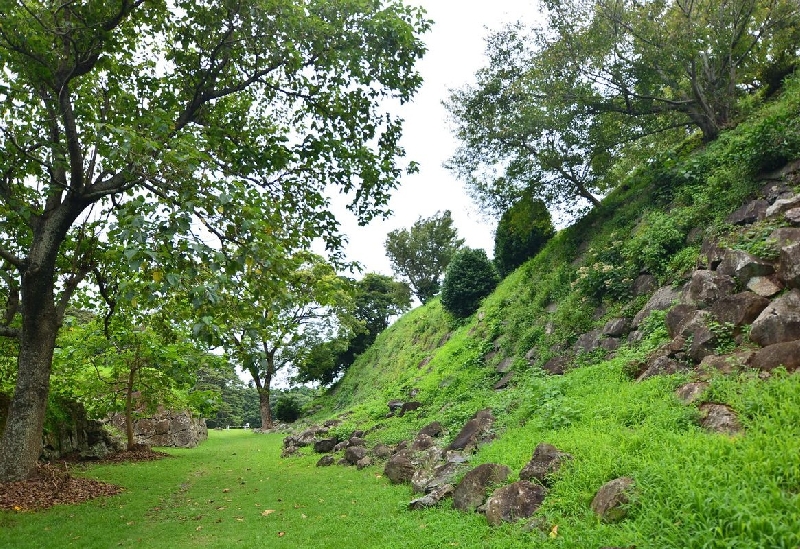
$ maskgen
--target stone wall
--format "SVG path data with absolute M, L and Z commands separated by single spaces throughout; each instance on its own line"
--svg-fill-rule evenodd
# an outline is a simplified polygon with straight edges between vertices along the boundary
M 136 443 L 151 446 L 192 448 L 208 438 L 208 433 L 204 418 L 193 418 L 188 411 L 162 411 L 151 417 L 135 419 L 134 424 L 134 437 Z M 125 419 L 123 414 L 117 414 L 112 419 L 112 424 L 124 433 L 125 429 Z

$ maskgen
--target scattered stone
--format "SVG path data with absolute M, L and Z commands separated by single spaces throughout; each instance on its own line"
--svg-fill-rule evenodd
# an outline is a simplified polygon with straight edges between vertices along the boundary
M 460 450 L 466 452 L 474 451 L 480 443 L 489 439 L 490 431 L 495 419 L 490 409 L 478 411 L 475 416 L 467 422 L 459 433 L 447 448 L 447 450 Z
M 627 506 L 630 501 L 630 494 L 635 484 L 633 479 L 629 477 L 621 477 L 608 482 L 602 486 L 593 499 L 591 506 L 592 511 L 604 522 L 611 523 L 621 521 L 627 514 Z
M 770 263 L 746 252 L 739 250 L 727 250 L 724 259 L 717 268 L 717 272 L 722 275 L 731 276 L 742 284 L 746 285 L 750 279 L 756 276 L 765 276 L 773 274 L 774 270 L 774 266 Z
M 500 362 L 496 367 L 496 371 L 500 373 L 505 373 L 509 372 L 513 364 L 513 357 L 507 357 Z
M 763 311 L 753 323 L 750 332 L 750 339 L 759 345 L 765 347 L 776 344 L 800 339 L 800 290 L 796 289 L 774 300 Z
M 722 261 L 725 255 L 725 250 L 719 246 L 717 239 L 705 238 L 702 243 L 701 246 L 698 259 L 698 268 L 712 270 L 716 270 L 719 265 Z
M 800 242 L 800 228 L 794 228 L 782 227 L 774 230 L 768 238 L 768 240 L 776 243 L 779 248 Z
M 725 221 L 730 224 L 735 225 L 744 225 L 751 224 L 764 219 L 769 205 L 768 200 L 759 199 L 750 202 L 744 205 L 729 215 Z
M 494 390 L 499 390 L 507 387 L 514 375 L 514 372 L 509 372 L 503 376 L 493 387 Z
M 360 437 L 356 436 L 351 436 L 351 437 L 347 442 L 347 446 L 349 447 L 366 446 L 366 440 Z
M 378 459 L 388 459 L 394 453 L 390 447 L 384 444 L 378 443 L 372 450 L 372 456 Z
M 394 414 L 399 411 L 402 407 L 403 405 L 403 400 L 394 399 L 387 402 L 387 405 L 390 411 L 390 414 Z
M 345 451 L 344 458 L 347 463 L 351 465 L 357 465 L 358 461 L 366 457 L 367 451 L 363 446 L 349 446 Z
M 579 336 L 573 347 L 573 349 L 576 354 L 587 353 L 592 351 L 600 347 L 600 340 L 603 336 L 602 329 L 596 329 Z
M 545 487 L 522 480 L 500 488 L 491 495 L 486 504 L 486 514 L 487 522 L 493 526 L 497 526 L 504 522 L 512 522 L 531 517 L 541 505 L 547 492 Z
M 654 310 L 664 310 L 669 308 L 675 303 L 680 301 L 681 296 L 681 292 L 672 288 L 671 286 L 666 286 L 656 291 L 647 303 L 635 316 L 632 323 L 632 328 L 637 328 L 645 318 L 647 318 Z
M 723 355 L 709 355 L 702 360 L 698 368 L 702 373 L 707 374 L 718 372 L 728 375 L 744 370 L 754 351 L 742 351 L 733 354 Z
M 335 460 L 335 459 L 332 454 L 328 454 L 319 459 L 316 464 L 317 467 L 330 466 L 334 464 Z
M 665 355 L 658 355 L 649 359 L 644 367 L 643 372 L 638 375 L 637 380 L 640 382 L 656 375 L 669 375 L 688 370 L 687 366 L 677 360 Z
M 800 288 L 800 242 L 796 242 L 785 246 L 781 248 L 779 259 L 778 278 L 791 288 Z
M 536 446 L 532 455 L 532 459 L 524 466 L 519 475 L 520 480 L 536 480 L 543 484 L 547 485 L 549 476 L 555 474 L 560 468 L 564 461 L 572 459 L 570 454 L 562 452 L 552 445 L 544 443 L 541 443 Z
M 418 435 L 424 434 L 434 438 L 438 437 L 442 434 L 443 430 L 442 426 L 437 420 L 423 427 L 419 432 Z
M 655 291 L 658 287 L 658 281 L 655 276 L 648 274 L 640 274 L 634 281 L 631 290 L 632 294 L 635 296 L 647 295 Z
M 343 450 L 349 446 L 349 441 L 344 441 L 337 443 L 333 450 L 333 452 L 338 452 Z
M 416 401 L 409 402 L 403 403 L 398 414 L 397 413 L 398 417 L 403 417 L 406 413 L 410 411 L 414 411 L 418 409 L 422 406 L 423 403 Z
M 432 468 L 423 468 L 417 469 L 411 481 L 413 491 L 419 493 L 428 493 L 448 484 L 452 484 L 455 477 L 464 467 L 464 462 L 448 461 L 441 463 Z
M 454 488 L 452 484 L 446 484 L 420 498 L 411 501 L 408 506 L 410 510 L 418 510 L 435 506 L 442 500 L 453 493 Z
M 709 387 L 709 383 L 705 382 L 691 382 L 683 385 L 677 389 L 675 393 L 678 398 L 685 403 L 691 403 L 698 399 L 705 391 Z
M 750 367 L 758 369 L 762 371 L 770 371 L 778 367 L 783 366 L 789 371 L 797 370 L 800 366 L 800 340 L 780 343 L 767 346 L 753 353 L 747 363 Z
M 778 280 L 776 276 L 758 276 L 750 279 L 747 284 L 747 288 L 758 295 L 769 298 L 778 294 L 783 288 L 783 284 Z
M 388 460 L 385 466 L 384 471 L 385 476 L 394 484 L 398 484 L 409 483 L 414 475 L 416 469 L 412 459 L 413 453 L 409 450 L 400 450 Z
M 708 305 L 723 296 L 728 295 L 735 290 L 736 284 L 731 276 L 724 275 L 714 271 L 704 270 L 697 270 L 693 272 L 688 288 L 687 294 L 691 302 L 701 305 Z
M 372 460 L 369 456 L 365 456 L 356 462 L 356 466 L 358 470 L 361 470 L 372 465 Z
M 669 336 L 674 338 L 683 332 L 686 324 L 688 320 L 694 317 L 698 310 L 694 306 L 686 304 L 678 304 L 671 308 L 667 313 L 665 319 L 665 323 Z
M 339 441 L 335 438 L 327 438 L 325 439 L 320 439 L 314 442 L 314 453 L 329 453 L 333 451 Z
M 569 357 L 563 355 L 559 355 L 548 360 L 541 368 L 552 375 L 563 375 L 569 366 L 571 361 L 570 361 Z
M 487 490 L 493 485 L 501 484 L 507 480 L 511 472 L 510 468 L 504 465 L 492 463 L 487 463 L 478 466 L 467 473 L 456 487 L 453 496 L 453 507 L 461 511 L 472 512 L 487 500 Z
M 795 226 L 800 225 L 800 208 L 792 208 L 785 212 L 784 216 L 786 220 L 790 223 Z
M 629 331 L 630 323 L 630 319 L 626 318 L 615 318 L 608 321 L 604 326 L 602 330 L 603 335 L 614 338 L 623 336 Z
M 616 351 L 621 346 L 621 342 L 618 338 L 611 337 L 605 338 L 600 340 L 600 348 L 610 352 Z
M 410 449 L 415 452 L 420 451 L 426 450 L 434 446 L 435 446 L 435 440 L 429 435 L 423 433 L 418 435 L 413 441 Z
M 720 323 L 729 323 L 737 327 L 752 323 L 770 303 L 770 300 L 753 292 L 747 291 L 722 297 L 713 304 L 711 308 L 711 313 Z
M 742 431 L 742 427 L 735 412 L 728 406 L 724 404 L 712 403 L 704 403 L 699 408 L 701 416 L 700 421 L 700 425 L 704 428 L 710 431 L 723 434 L 734 435 Z

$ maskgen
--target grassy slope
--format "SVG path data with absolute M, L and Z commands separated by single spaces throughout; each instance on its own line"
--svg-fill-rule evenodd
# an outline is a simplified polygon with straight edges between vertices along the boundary
M 608 545 L 651 547 L 798 547 L 800 536 L 800 376 L 777 376 L 766 382 L 746 373 L 737 378 L 713 378 L 706 399 L 730 404 L 741 416 L 747 435 L 733 438 L 705 433 L 695 426 L 696 406 L 679 404 L 673 392 L 688 376 L 661 377 L 641 383 L 632 382 L 627 372 L 666 338 L 662 315 L 655 315 L 645 327 L 646 339 L 633 347 L 624 347 L 612 361 L 584 355 L 574 370 L 562 377 L 545 376 L 538 366 L 570 346 L 578 335 L 616 316 L 633 316 L 647 298 L 626 295 L 631 279 L 644 269 L 664 283 L 680 284 L 694 266 L 703 236 L 718 236 L 733 247 L 767 255 L 771 248 L 764 240 L 776 223 L 761 224 L 744 231 L 724 226 L 724 217 L 764 185 L 755 177 L 800 156 L 800 81 L 789 82 L 783 95 L 709 147 L 690 141 L 627 177 L 598 210 L 559 234 L 539 256 L 508 277 L 474 317 L 454 328 L 437 301 L 409 313 L 386 331 L 325 399 L 317 418 L 338 415 L 346 419 L 339 431 L 378 426 L 370 438 L 392 443 L 409 436 L 430 420 L 441 421 L 451 437 L 476 410 L 490 406 L 498 418 L 499 439 L 480 450 L 473 462 L 498 461 L 519 471 L 538 442 L 551 442 L 576 457 L 555 485 L 540 513 L 560 529 L 547 547 L 596 547 Z M 634 476 L 640 494 L 629 519 L 616 526 L 598 524 L 588 505 L 599 485 L 619 475 Z M 406 399 L 413 387 L 424 408 L 403 418 L 386 418 L 386 402 L 392 398 Z M 506 356 L 513 359 L 515 376 L 509 389 L 494 391 L 491 387 L 500 376 L 493 367 Z M 523 358 L 530 350 L 534 365 Z

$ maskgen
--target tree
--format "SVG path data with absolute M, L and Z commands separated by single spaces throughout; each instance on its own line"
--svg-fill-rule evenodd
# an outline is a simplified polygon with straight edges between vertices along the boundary
M 336 274 L 334 267 L 318 256 L 307 253 L 299 253 L 294 256 L 296 268 L 277 282 L 269 276 L 267 270 L 255 264 L 239 275 L 236 282 L 218 303 L 212 318 L 205 317 L 205 321 L 212 322 L 216 337 L 234 361 L 251 376 L 259 396 L 262 429 L 272 428 L 271 391 L 273 382 L 277 374 L 291 366 L 304 363 L 317 342 L 331 337 L 337 328 L 335 317 L 336 307 L 347 307 L 346 283 Z
M 684 139 L 688 130 L 699 128 L 705 140 L 713 140 L 721 130 L 735 122 L 738 99 L 761 88 L 765 66 L 776 66 L 780 75 L 793 65 L 787 58 L 796 59 L 800 9 L 794 0 L 674 0 L 640 2 L 636 0 L 543 0 L 548 24 L 537 30 L 516 23 L 492 35 L 487 42 L 489 65 L 477 73 L 477 85 L 453 92 L 448 104 L 461 145 L 447 165 L 467 182 L 474 196 L 485 209 L 500 215 L 527 189 L 550 206 L 575 204 L 579 198 L 596 207 L 597 196 L 614 185 L 605 177 L 616 156 L 630 150 L 645 156 L 666 140 Z
M 318 382 L 324 385 L 330 385 L 353 364 L 357 357 L 364 352 L 389 325 L 391 318 L 408 310 L 411 304 L 411 294 L 407 284 L 395 280 L 388 276 L 375 273 L 367 273 L 360 281 L 351 281 L 353 288 L 352 309 L 346 313 L 346 321 L 352 326 L 345 333 L 332 339 L 321 341 L 312 348 L 304 363 L 296 365 L 298 369 L 296 380 L 300 382 Z
M 495 235 L 494 262 L 501 277 L 505 277 L 531 257 L 535 256 L 555 233 L 550 214 L 543 202 L 533 198 L 532 194 L 528 192 L 503 214 L 499 222 Z
M 453 222 L 449 209 L 428 218 L 420 218 L 408 229 L 397 229 L 389 232 L 385 241 L 385 250 L 395 272 L 398 276 L 407 280 L 418 299 L 424 304 L 439 292 L 440 279 L 453 255 L 463 244 L 465 240 L 457 238 L 457 231 L 453 226 Z
M 490 294 L 498 284 L 498 275 L 493 263 L 489 260 L 484 250 L 478 249 L 465 248 L 455 254 L 448 268 L 443 282 L 441 300 L 443 308 L 457 318 L 466 318 L 475 312 L 478 308 L 482 299 Z
M 109 237 L 108 223 L 116 220 L 128 244 L 124 254 L 133 269 L 145 267 L 164 284 L 179 284 L 184 273 L 177 265 L 179 258 L 195 258 L 210 245 L 239 238 L 241 231 L 261 234 L 262 254 L 279 265 L 285 249 L 296 249 L 322 233 L 332 249 L 339 245 L 335 218 L 328 212 L 324 189 L 332 186 L 355 195 L 351 207 L 364 222 L 383 211 L 399 174 L 401 120 L 382 111 L 387 99 L 409 100 L 421 83 L 413 65 L 425 50 L 418 36 L 429 27 L 421 13 L 394 0 L 378 1 L 349 0 L 161 1 L 130 0 L 70 2 L 24 2 L 4 0 L 0 4 L 0 94 L 4 107 L 0 116 L 0 255 L 8 314 L 18 309 L 19 322 L 0 325 L 0 334 L 20 340 L 16 385 L 0 447 L 0 482 L 21 479 L 33 471 L 39 452 L 55 339 L 73 293 L 99 260 L 95 253 Z M 229 272 L 243 265 L 247 258 L 227 255 Z M 211 251 L 205 259 L 189 262 L 189 266 L 220 264 Z M 193 299 L 208 297 L 200 287 Z

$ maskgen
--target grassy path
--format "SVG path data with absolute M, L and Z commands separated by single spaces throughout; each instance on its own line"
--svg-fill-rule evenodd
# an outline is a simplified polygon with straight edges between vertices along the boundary
M 90 467 L 85 475 L 124 486 L 126 490 L 122 495 L 73 506 L 63 506 L 36 513 L 0 513 L 0 547 L 16 549 L 50 547 L 112 548 L 117 547 L 164 548 L 199 547 L 339 548 L 530 547 L 533 539 L 516 527 L 488 529 L 482 516 L 469 516 L 449 510 L 410 512 L 405 507 L 412 496 L 408 487 L 391 486 L 377 467 L 360 471 L 350 467 L 315 468 L 316 456 L 280 459 L 281 435 L 256 435 L 241 431 L 214 431 L 207 442 L 194 450 L 169 450 L 176 457 L 155 462 Z

